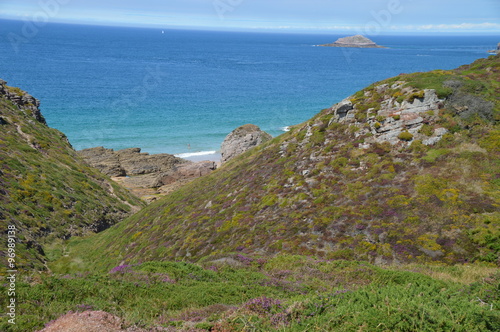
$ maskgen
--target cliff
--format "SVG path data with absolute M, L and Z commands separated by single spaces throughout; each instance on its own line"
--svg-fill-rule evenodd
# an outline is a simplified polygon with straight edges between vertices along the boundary
M 47 126 L 44 118 L 39 109 L 39 101 L 20 89 L 7 86 L 5 81 L 0 81 L 0 220 L 3 227 L 15 226 L 17 238 L 16 249 L 16 268 L 45 269 L 47 246 L 77 235 L 83 235 L 101 231 L 116 223 L 142 207 L 142 203 L 136 198 L 85 163 L 78 156 L 62 133 Z M 2 265 L 6 266 L 5 246 L 6 242 L 1 240 L 1 251 Z
M 453 70 L 400 75 L 374 84 L 320 113 L 309 121 L 295 126 L 288 132 L 236 157 L 208 176 L 196 180 L 116 226 L 73 247 L 72 254 L 84 259 L 91 265 L 106 269 L 123 262 L 132 263 L 148 260 L 189 259 L 216 259 L 235 252 L 265 256 L 280 253 L 306 254 L 329 259 L 360 259 L 380 264 L 437 261 L 449 263 L 472 261 L 497 262 L 499 253 L 500 203 L 499 133 L 500 107 L 499 94 L 500 56 L 493 56 Z
M 386 48 L 383 46 L 378 45 L 368 38 L 361 35 L 354 35 L 356 36 L 351 36 L 340 38 L 333 43 L 327 44 L 318 45 L 320 46 L 331 47 L 338 47 L 361 48 Z

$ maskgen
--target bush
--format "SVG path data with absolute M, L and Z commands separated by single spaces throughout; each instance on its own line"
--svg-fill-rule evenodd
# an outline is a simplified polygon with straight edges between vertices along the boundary
M 398 136 L 399 139 L 405 141 L 411 141 L 413 138 L 413 134 L 411 134 L 411 133 L 407 131 L 402 131 L 404 132 L 401 132 Z

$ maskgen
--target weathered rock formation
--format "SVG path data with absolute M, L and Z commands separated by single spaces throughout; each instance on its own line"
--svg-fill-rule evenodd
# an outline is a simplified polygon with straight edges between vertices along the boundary
M 444 128 L 435 128 L 433 132 L 429 135 L 422 134 L 421 130 L 425 123 L 432 117 L 436 117 L 439 109 L 443 107 L 444 100 L 439 99 L 434 90 L 430 89 L 425 89 L 414 94 L 413 100 L 405 100 L 398 102 L 396 98 L 388 96 L 382 101 L 380 109 L 376 112 L 376 116 L 373 115 L 373 109 L 367 109 L 366 114 L 369 126 L 362 126 L 356 135 L 360 136 L 371 132 L 372 136 L 366 142 L 367 148 L 370 143 L 378 142 L 379 143 L 388 142 L 393 145 L 400 144 L 408 144 L 415 139 L 421 139 L 423 144 L 428 145 L 432 145 L 438 142 L 448 131 Z M 334 115 L 329 122 L 353 123 L 357 122 L 356 115 L 357 111 L 352 96 L 331 107 L 330 111 Z M 383 94 L 385 90 L 394 89 L 403 84 L 403 82 L 397 82 L 390 86 L 386 84 L 377 87 L 377 93 Z M 411 88 L 403 88 L 401 93 L 408 94 L 412 94 Z M 384 120 L 377 121 L 377 118 L 383 118 Z
M 236 129 L 227 135 L 221 146 L 221 161 L 225 162 L 236 156 L 241 154 L 246 151 L 271 139 L 273 137 L 265 132 L 261 130 L 258 126 L 251 124 L 246 124 Z
M 39 109 L 40 103 L 37 99 L 32 96 L 24 91 L 18 88 L 14 87 L 8 87 L 6 81 L 0 79 L 0 95 L 2 95 L 8 100 L 18 107 L 21 111 L 25 113 L 26 115 L 31 116 L 37 121 L 41 123 L 46 125 L 46 121 Z
M 383 46 L 377 45 L 377 44 L 368 38 L 365 37 L 361 35 L 354 35 L 356 36 L 351 36 L 340 38 L 336 41 L 334 43 L 326 44 L 319 45 L 319 46 L 334 47 L 341 47 L 364 48 L 386 48 Z
M 124 176 L 130 176 L 154 173 L 171 171 L 175 166 L 189 162 L 169 154 L 157 154 L 151 155 L 148 153 L 141 153 L 141 148 L 132 148 L 115 151 L 112 149 L 107 149 L 103 147 L 97 147 L 88 149 L 80 150 L 79 153 L 90 165 L 98 169 L 103 173 L 111 177 Z
M 216 168 L 216 163 L 211 161 L 192 162 L 169 154 L 157 154 L 141 153 L 141 148 L 131 148 L 116 151 L 102 147 L 85 149 L 78 152 L 89 164 L 115 180 L 137 195 L 149 200 L 158 194 L 162 194 L 170 192 L 182 184 L 187 182 L 193 179 L 207 174 Z

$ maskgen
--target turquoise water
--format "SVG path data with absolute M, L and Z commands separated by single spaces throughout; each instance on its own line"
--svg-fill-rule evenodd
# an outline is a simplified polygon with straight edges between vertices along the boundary
M 18 86 L 41 100 L 41 108 L 49 125 L 65 133 L 75 149 L 103 146 L 116 149 L 140 146 L 145 152 L 183 154 L 217 152 L 225 136 L 236 127 L 248 123 L 256 124 L 273 135 L 282 133 L 284 127 L 303 122 L 319 112 L 373 82 L 402 73 L 438 69 L 451 69 L 487 56 L 486 50 L 493 48 L 499 41 L 496 36 L 429 37 L 372 36 L 373 41 L 390 48 L 384 49 L 347 49 L 318 47 L 314 45 L 336 41 L 339 35 L 306 35 L 165 30 L 49 24 L 28 36 L 23 35 L 23 22 L 0 21 L 0 77 L 13 86 Z M 16 44 L 11 43 L 13 33 L 24 38 Z

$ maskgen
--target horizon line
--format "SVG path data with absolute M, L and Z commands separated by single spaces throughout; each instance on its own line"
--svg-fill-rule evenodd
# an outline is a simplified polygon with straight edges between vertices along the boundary
M 402 29 L 398 30 L 394 29 L 389 31 L 385 30 L 375 33 L 363 33 L 362 29 L 356 29 L 355 27 L 340 29 L 334 29 L 330 27 L 302 27 L 284 26 L 274 27 L 270 26 L 266 27 L 261 26 L 247 27 L 238 27 L 232 26 L 228 27 L 220 26 L 188 25 L 171 25 L 149 24 L 118 22 L 95 22 L 56 20 L 43 22 L 43 25 L 52 24 L 105 27 L 167 30 L 190 30 L 203 31 L 226 32 L 244 32 L 265 33 L 288 34 L 330 34 L 334 35 L 347 34 L 360 34 L 366 36 L 389 36 L 394 35 L 405 36 L 435 36 L 439 35 L 456 36 L 472 35 L 483 36 L 491 36 L 498 35 L 500 39 L 500 31 L 484 31 L 462 30 L 456 29 L 453 31 L 434 30 L 426 29 L 408 30 Z M 0 16 L 0 20 L 4 20 L 36 25 L 33 21 L 25 18 L 5 17 Z

